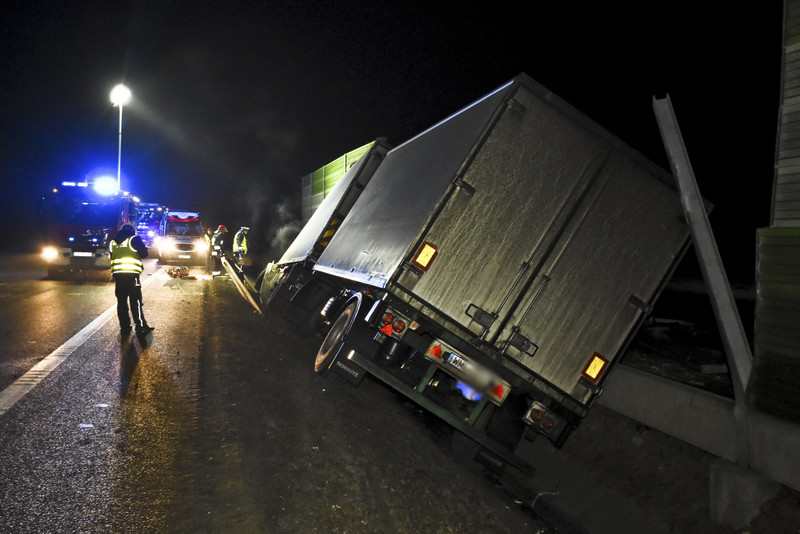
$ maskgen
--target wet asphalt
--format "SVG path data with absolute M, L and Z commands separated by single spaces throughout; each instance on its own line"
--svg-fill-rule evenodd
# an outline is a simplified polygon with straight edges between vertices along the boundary
M 507 489 L 474 466 L 461 463 L 450 453 L 450 429 L 369 379 L 359 387 L 313 374 L 313 359 L 321 340 L 278 317 L 260 315 L 243 300 L 228 277 L 207 278 L 201 270 L 193 270 L 194 279 L 172 279 L 162 270 L 154 273 L 144 292 L 145 314 L 156 330 L 146 338 L 120 337 L 114 317 L 95 330 L 61 363 L 0 418 L 0 532 L 555 532 Z M 75 296 L 86 292 L 85 283 L 66 281 L 49 293 L 68 328 L 53 313 L 49 333 L 65 341 L 113 302 L 113 285 L 95 280 L 84 300 Z M 42 285 L 52 281 L 3 281 L 3 295 L 16 294 L 16 314 L 48 301 Z M 0 341 L 7 353 L 30 346 L 8 333 Z M 26 348 L 25 364 L 48 355 L 52 341 L 45 348 Z M 3 370 L 23 366 L 17 359 L 3 358 Z M 0 313 L 10 314 L 5 298 Z

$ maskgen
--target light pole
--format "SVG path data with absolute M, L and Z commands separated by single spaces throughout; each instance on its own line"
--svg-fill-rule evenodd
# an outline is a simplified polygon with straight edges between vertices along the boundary
M 122 137 L 122 122 L 123 106 L 130 102 L 132 95 L 131 91 L 124 84 L 117 84 L 112 90 L 110 94 L 110 100 L 114 105 L 119 107 L 119 142 L 118 159 L 117 182 L 117 191 L 121 190 L 121 159 Z

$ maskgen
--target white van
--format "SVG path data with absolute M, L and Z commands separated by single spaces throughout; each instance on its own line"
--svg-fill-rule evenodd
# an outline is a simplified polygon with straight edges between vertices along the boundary
M 189 265 L 206 265 L 208 253 L 208 245 L 203 235 L 203 229 L 199 213 L 194 211 L 168 210 L 163 217 L 160 224 L 158 236 L 155 245 L 158 250 L 158 260 L 162 263 L 177 263 Z

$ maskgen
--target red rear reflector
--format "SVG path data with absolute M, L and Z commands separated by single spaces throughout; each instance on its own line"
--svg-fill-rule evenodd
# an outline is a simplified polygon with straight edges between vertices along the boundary
M 436 346 L 429 350 L 428 353 L 435 357 L 439 359 L 441 359 L 441 353 L 442 349 L 441 345 L 436 345 Z
M 494 388 L 492 389 L 492 393 L 497 397 L 501 399 L 503 398 L 503 384 L 499 384 Z
M 380 329 L 380 331 L 390 337 L 392 336 L 392 324 L 388 324 L 386 325 Z

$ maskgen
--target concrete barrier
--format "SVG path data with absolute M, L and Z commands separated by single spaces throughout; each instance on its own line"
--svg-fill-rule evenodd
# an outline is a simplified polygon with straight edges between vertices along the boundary
M 750 455 L 752 468 L 778 482 L 794 489 L 800 492 L 800 426 L 788 422 L 756 411 L 750 417 Z
M 620 365 L 615 367 L 597 403 L 625 416 L 729 461 L 734 462 L 736 458 L 736 432 L 733 412 L 734 406 L 733 400 L 626 366 Z M 800 426 L 757 412 L 750 412 L 749 417 L 750 443 L 750 468 L 755 471 L 800 492 Z

